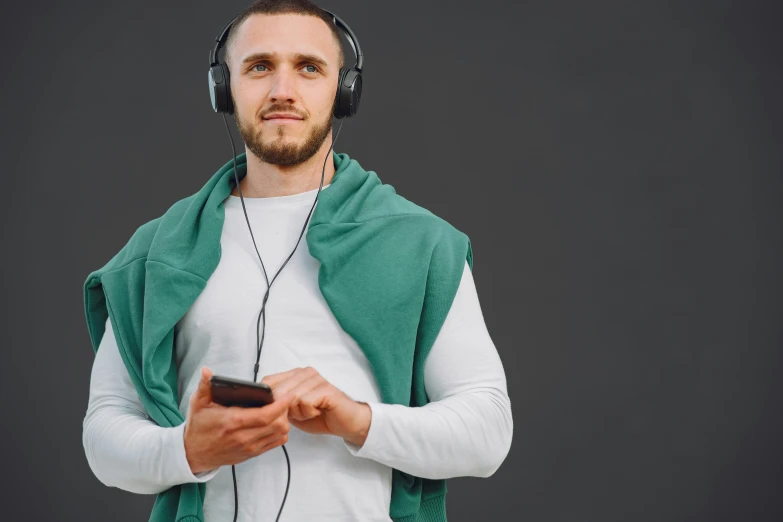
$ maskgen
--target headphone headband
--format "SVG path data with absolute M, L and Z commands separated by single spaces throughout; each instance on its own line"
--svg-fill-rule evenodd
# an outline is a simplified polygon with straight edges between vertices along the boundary
M 329 11 L 321 9 L 326 13 L 332 17 L 335 25 L 343 30 L 347 34 L 349 42 L 356 56 L 356 63 L 354 66 L 355 70 L 361 71 L 363 67 L 363 54 L 359 45 L 359 43 L 353 32 L 348 25 L 344 22 L 336 15 Z
M 210 66 L 218 65 L 217 56 L 220 48 L 224 45 L 231 27 L 240 16 L 237 16 L 228 23 L 215 40 L 216 42 L 215 46 L 210 52 L 209 56 Z

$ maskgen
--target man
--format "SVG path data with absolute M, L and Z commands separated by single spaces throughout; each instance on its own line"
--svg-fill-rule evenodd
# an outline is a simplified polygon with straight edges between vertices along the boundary
M 284 503 L 287 521 L 445 521 L 445 479 L 460 476 L 490 477 L 509 452 L 513 426 L 503 367 L 485 326 L 472 276 L 472 251 L 466 236 L 426 210 L 407 201 L 345 154 L 331 154 L 333 114 L 338 73 L 345 61 L 335 27 L 321 10 L 306 0 L 254 2 L 233 25 L 225 50 L 236 119 L 246 153 L 238 159 L 243 175 L 238 186 L 231 185 L 233 161 L 223 166 L 200 192 L 174 204 L 165 215 L 139 228 L 124 249 L 85 281 L 85 308 L 95 355 L 83 441 L 89 465 L 101 483 L 136 493 L 159 494 L 150 521 L 207 522 L 269 520 Z M 213 374 L 248 380 L 252 368 L 274 391 L 275 403 L 258 408 L 224 407 L 212 401 L 209 379 Z M 306 241 L 300 244 L 303 223 L 307 226 Z

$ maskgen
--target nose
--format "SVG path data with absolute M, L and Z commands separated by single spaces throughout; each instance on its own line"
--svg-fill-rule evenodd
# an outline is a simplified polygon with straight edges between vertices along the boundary
M 271 103 L 278 103 L 293 104 L 296 99 L 294 72 L 284 68 L 280 68 L 274 76 L 272 86 L 269 95 L 269 99 Z

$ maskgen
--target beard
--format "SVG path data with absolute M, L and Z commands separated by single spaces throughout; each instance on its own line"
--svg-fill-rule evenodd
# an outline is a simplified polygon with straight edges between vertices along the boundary
M 267 131 L 268 134 L 276 134 L 277 138 L 271 141 L 265 142 L 261 131 L 257 131 L 252 122 L 244 121 L 237 111 L 235 120 L 240 134 L 247 147 L 253 154 L 266 163 L 283 166 L 289 166 L 301 164 L 313 156 L 320 148 L 331 130 L 331 120 L 333 111 L 330 111 L 326 119 L 313 125 L 302 144 L 285 143 L 286 125 L 281 125 L 274 129 Z M 264 113 L 289 110 L 284 106 L 273 106 Z

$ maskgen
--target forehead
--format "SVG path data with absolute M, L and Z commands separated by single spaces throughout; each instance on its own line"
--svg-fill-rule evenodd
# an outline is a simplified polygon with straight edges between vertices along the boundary
M 245 57 L 251 54 L 261 52 L 275 53 L 283 57 L 296 54 L 315 54 L 330 63 L 337 63 L 339 51 L 338 45 L 332 32 L 323 20 L 314 16 L 294 14 L 254 14 L 247 18 L 239 27 L 235 37 L 231 54 L 236 63 L 240 63 Z

